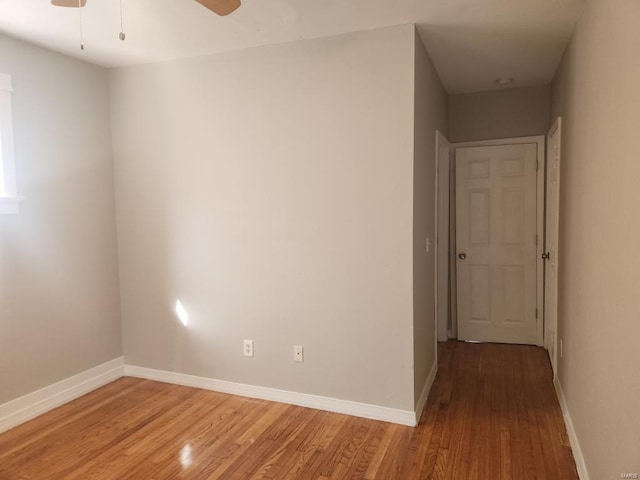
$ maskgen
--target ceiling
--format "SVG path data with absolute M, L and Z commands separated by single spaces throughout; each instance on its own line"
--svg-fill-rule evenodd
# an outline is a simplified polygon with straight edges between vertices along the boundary
M 0 0 L 0 32 L 106 67 L 122 66 L 210 54 L 407 23 L 416 23 L 423 40 L 449 93 L 475 92 L 499 88 L 493 81 L 499 77 L 514 77 L 514 87 L 546 84 L 550 82 L 585 0 L 244 0 L 240 9 L 226 17 L 219 17 L 192 0 L 123 0 L 125 41 L 120 41 L 119 0 L 89 0 L 82 10 L 85 50 L 79 49 L 79 9 L 52 7 L 49 0 Z

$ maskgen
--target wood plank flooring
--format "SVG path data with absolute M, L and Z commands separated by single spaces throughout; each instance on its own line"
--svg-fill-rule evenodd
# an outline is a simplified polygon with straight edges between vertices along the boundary
M 138 379 L 123 378 L 14 429 L 0 435 L 0 480 L 130 480 L 198 479 L 215 480 L 356 479 L 371 480 L 458 479 L 485 480 L 512 479 L 561 480 L 578 478 L 552 381 L 546 351 L 535 347 L 449 342 L 439 346 L 440 370 L 418 428 L 412 428 L 315 410 Z

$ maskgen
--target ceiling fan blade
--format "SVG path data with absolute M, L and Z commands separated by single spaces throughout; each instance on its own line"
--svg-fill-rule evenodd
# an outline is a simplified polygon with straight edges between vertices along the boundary
M 77 0 L 51 0 L 51 4 L 55 6 L 66 7 L 73 7 L 78 8 L 79 6 L 84 7 L 86 4 L 87 0 L 80 0 L 80 2 Z
M 195 0 L 199 3 L 215 13 L 221 16 L 225 16 L 233 12 L 241 6 L 241 0 Z

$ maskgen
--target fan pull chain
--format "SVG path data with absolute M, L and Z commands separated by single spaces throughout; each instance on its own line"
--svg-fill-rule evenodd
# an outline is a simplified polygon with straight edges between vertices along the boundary
M 120 27 L 121 27 L 119 35 L 119 40 L 124 41 L 126 37 L 123 26 L 123 8 L 122 3 L 123 5 L 123 0 L 120 0 Z
M 80 33 L 80 50 L 84 50 L 83 29 L 82 9 L 81 0 L 78 0 L 79 19 Z

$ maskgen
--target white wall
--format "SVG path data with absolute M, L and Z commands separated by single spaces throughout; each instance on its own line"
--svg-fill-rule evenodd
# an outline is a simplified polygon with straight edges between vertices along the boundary
M 415 42 L 415 93 L 413 215 L 414 224 L 413 237 L 413 250 L 414 270 L 413 274 L 414 308 L 414 362 L 415 366 L 414 387 L 415 402 L 418 401 L 436 359 L 435 338 L 435 288 L 434 284 L 435 240 L 435 177 L 436 173 L 435 134 L 436 129 L 446 134 L 447 130 L 447 94 L 417 32 Z M 426 252 L 426 238 L 430 241 L 430 252 Z
M 559 376 L 591 480 L 617 479 L 623 473 L 640 473 L 640 317 L 640 304 L 637 299 L 640 282 L 640 257 L 636 242 L 640 234 L 640 191 L 638 187 L 640 176 L 640 92 L 639 29 L 640 3 L 635 0 L 589 0 L 553 83 L 553 114 L 563 116 L 560 248 L 559 336 L 563 341 L 564 357 L 559 359 Z
M 450 141 L 459 142 L 540 135 L 545 135 L 550 127 L 550 86 L 546 85 L 476 93 L 451 95 L 449 99 L 449 125 Z
M 115 70 L 110 75 L 125 356 L 129 364 L 380 405 L 414 411 L 413 296 L 414 26 L 408 25 L 201 58 Z M 176 321 L 171 307 L 179 297 L 192 317 L 186 329 Z M 242 339 L 255 340 L 255 358 L 242 357 Z M 293 344 L 305 346 L 305 364 L 292 362 Z
M 11 75 L 13 82 L 13 117 L 18 194 L 27 196 L 18 216 L 0 215 L 0 404 L 115 358 L 121 355 L 121 339 L 113 183 L 107 75 L 103 69 L 0 35 L 0 72 Z

